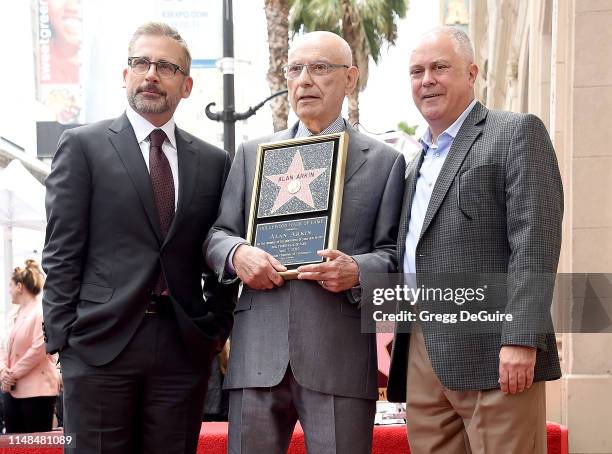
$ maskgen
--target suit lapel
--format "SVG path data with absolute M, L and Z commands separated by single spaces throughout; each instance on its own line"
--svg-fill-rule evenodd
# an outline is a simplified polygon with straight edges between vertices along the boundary
M 197 151 L 194 147 L 191 139 L 187 138 L 179 128 L 175 128 L 175 133 L 178 157 L 178 171 L 179 191 L 177 207 L 174 217 L 164 241 L 164 245 L 172 238 L 186 211 L 192 199 L 196 184 L 198 172 L 199 162 Z
M 294 138 L 297 131 L 298 123 L 297 121 L 291 128 L 288 128 L 280 131 L 274 134 L 271 141 L 276 141 L 289 140 Z
M 403 271 L 403 261 L 405 250 L 405 239 L 408 232 L 411 211 L 412 201 L 416 187 L 419 171 L 424 159 L 424 155 L 421 150 L 418 155 L 411 162 L 406 171 L 406 182 L 399 228 L 398 233 L 397 250 L 398 248 L 398 265 L 400 272 Z
M 369 147 L 364 141 L 362 141 L 357 131 L 346 123 L 346 131 L 348 132 L 349 138 L 347 158 L 344 183 L 346 184 L 351 178 L 367 160 L 366 152 Z
M 486 117 L 488 110 L 478 102 L 477 102 L 470 113 L 467 117 L 454 140 L 435 184 L 429 204 L 426 213 L 421 231 L 420 238 L 422 238 L 442 203 L 458 171 L 476 139 L 482 132 L 482 126 L 478 124 Z
M 155 205 L 153 191 L 148 170 L 132 127 L 126 115 L 124 114 L 113 122 L 109 128 L 109 139 L 117 152 L 132 181 L 135 188 L 138 194 L 152 228 L 156 235 L 159 243 L 161 243 L 161 234 L 159 224 L 158 216 Z

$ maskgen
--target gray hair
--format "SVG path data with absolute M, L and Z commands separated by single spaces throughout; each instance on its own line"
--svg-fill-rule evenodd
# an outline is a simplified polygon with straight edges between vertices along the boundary
M 475 59 L 473 47 L 469 36 L 462 30 L 454 26 L 450 26 L 439 26 L 425 33 L 425 36 L 432 34 L 443 34 L 449 37 L 453 41 L 454 47 L 456 52 L 461 55 L 468 64 L 473 64 Z
M 185 40 L 181 36 L 176 29 L 165 23 L 159 22 L 148 22 L 138 27 L 134 33 L 129 43 L 128 51 L 130 56 L 132 55 L 133 47 L 136 41 L 142 36 L 164 36 L 173 39 L 182 47 L 184 54 L 183 62 L 185 66 L 181 68 L 185 73 L 189 74 L 191 65 L 191 57 L 189 49 Z

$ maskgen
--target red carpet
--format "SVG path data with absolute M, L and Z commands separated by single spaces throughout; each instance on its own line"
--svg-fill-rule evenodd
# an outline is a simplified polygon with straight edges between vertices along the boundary
M 405 426 L 401 425 L 376 426 L 374 433 L 374 443 L 373 454 L 409 454 Z M 198 454 L 226 454 L 227 444 L 227 423 L 205 423 L 202 427 L 198 448 Z M 548 423 L 547 427 L 548 443 L 548 454 L 568 454 L 568 429 L 555 423 Z M 50 448 L 17 446 L 8 447 L 11 439 L 6 435 L 0 437 L 0 453 L 13 454 L 61 454 L 63 450 L 59 447 Z M 301 427 L 297 426 L 289 450 L 289 454 L 306 454 L 304 442 L 304 437 Z M 48 435 L 58 435 L 57 431 Z

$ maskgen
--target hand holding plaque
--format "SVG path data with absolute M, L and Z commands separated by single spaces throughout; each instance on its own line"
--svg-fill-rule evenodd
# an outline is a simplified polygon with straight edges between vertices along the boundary
M 280 273 L 286 280 L 297 277 L 297 266 L 313 263 L 321 263 L 324 259 L 316 252 L 325 249 L 334 249 L 337 243 L 348 139 L 348 134 L 342 133 L 316 136 L 259 145 L 247 235 L 247 242 L 265 251 L 287 267 L 288 271 Z
M 332 292 L 341 292 L 353 288 L 359 284 L 359 267 L 356 261 L 348 255 L 334 249 L 326 249 L 317 253 L 328 260 L 324 263 L 303 265 L 298 268 L 298 279 L 305 280 L 312 280 L 316 281 L 325 289 Z
M 236 273 L 240 280 L 251 289 L 266 290 L 282 286 L 285 282 L 278 272 L 283 272 L 287 270 L 282 264 L 269 254 L 262 250 L 246 244 L 243 244 L 238 246 L 233 256 L 233 266 Z

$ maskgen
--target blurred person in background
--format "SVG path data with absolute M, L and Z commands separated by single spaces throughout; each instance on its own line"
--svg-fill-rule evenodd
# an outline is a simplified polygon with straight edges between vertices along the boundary
M 27 260 L 24 268 L 16 267 L 9 283 L 9 291 L 11 302 L 20 307 L 12 318 L 6 348 L 0 351 L 0 386 L 3 393 L 4 414 L 7 433 L 26 433 L 50 431 L 52 427 L 54 405 L 59 389 L 59 375 L 55 365 L 57 356 L 46 354 L 42 328 L 43 315 L 41 301 L 38 297 L 44 283 L 44 275 L 38 263 L 33 260 Z

